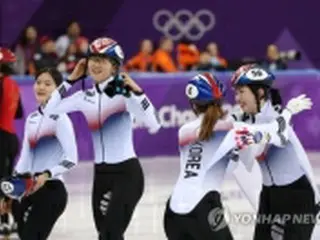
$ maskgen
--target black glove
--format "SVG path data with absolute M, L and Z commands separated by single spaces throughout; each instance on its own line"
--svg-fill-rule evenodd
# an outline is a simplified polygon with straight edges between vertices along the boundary
M 126 97 L 130 97 L 130 93 L 131 89 L 127 86 L 125 86 L 123 81 L 120 75 L 116 75 L 114 80 L 108 84 L 104 90 L 104 91 L 108 96 L 112 98 L 113 97 L 116 95 L 122 95 Z

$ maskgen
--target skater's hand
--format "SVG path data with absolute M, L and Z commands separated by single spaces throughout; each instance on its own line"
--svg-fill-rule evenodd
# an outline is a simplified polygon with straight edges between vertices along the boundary
M 78 80 L 85 75 L 86 67 L 86 61 L 88 61 L 84 58 L 80 60 L 75 67 L 72 72 L 68 77 L 68 80 L 71 81 L 76 81 Z
M 127 74 L 127 73 L 123 72 L 120 74 L 123 79 L 124 83 L 124 85 L 129 87 L 133 92 L 138 93 L 142 93 L 143 91 L 141 87 Z
M 3 197 L 0 201 L 0 215 L 2 215 L 10 212 L 11 210 L 11 205 L 12 201 L 8 199 L 4 198 Z
M 305 110 L 310 110 L 312 107 L 313 103 L 311 99 L 305 96 L 307 95 L 303 94 L 297 97 L 290 99 L 286 106 L 281 114 L 281 116 L 283 116 L 287 124 L 289 124 L 293 115 L 295 115 Z
M 244 149 L 253 144 L 264 143 L 264 144 L 268 142 L 270 138 L 270 136 L 269 135 L 259 131 L 255 131 L 254 129 L 250 129 L 246 127 L 243 127 L 236 129 L 235 134 L 236 132 L 235 138 L 236 144 L 238 149 Z
M 32 193 L 33 193 L 39 190 L 46 182 L 49 178 L 50 177 L 48 173 L 44 172 L 46 173 L 42 173 L 41 175 L 37 176 L 36 180 L 36 184 L 34 185 Z
M 234 132 L 236 133 L 235 138 L 236 144 L 238 149 L 243 149 L 250 145 L 255 143 L 253 135 L 249 130 L 248 128 L 244 127 L 238 129 Z
M 286 108 L 287 109 L 294 115 L 299 113 L 300 112 L 305 110 L 309 110 L 311 109 L 313 104 L 311 99 L 305 96 L 307 95 L 303 94 L 297 97 L 293 98 L 287 103 Z

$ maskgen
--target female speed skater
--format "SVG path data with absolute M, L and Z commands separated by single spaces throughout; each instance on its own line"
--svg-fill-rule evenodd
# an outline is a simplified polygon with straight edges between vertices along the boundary
M 167 203 L 164 218 L 164 226 L 166 234 L 168 240 L 204 240 L 208 239 L 227 240 L 234 239 L 227 224 L 222 214 L 219 222 L 214 221 L 213 215 L 223 211 L 222 203 L 220 197 L 220 192 L 222 183 L 229 165 L 232 160 L 237 161 L 243 157 L 241 154 L 247 146 L 265 141 L 274 142 L 278 144 L 280 141 L 278 134 L 281 130 L 281 126 L 278 122 L 283 119 L 285 123 L 289 122 L 292 115 L 309 108 L 311 103 L 309 99 L 301 97 L 292 100 L 288 103 L 287 108 L 279 118 L 271 123 L 258 125 L 253 130 L 248 124 L 241 124 L 235 128 L 233 122 L 229 120 L 222 120 L 224 114 L 221 106 L 224 94 L 224 86 L 217 78 L 208 73 L 202 73 L 190 80 L 186 88 L 186 94 L 197 117 L 194 121 L 187 123 L 180 128 L 179 133 L 180 165 L 180 173 L 177 182 L 171 195 Z M 248 172 L 247 176 L 251 177 Z

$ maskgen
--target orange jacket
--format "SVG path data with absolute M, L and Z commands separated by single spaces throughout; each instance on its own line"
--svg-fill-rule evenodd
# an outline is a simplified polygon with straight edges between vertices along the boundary
M 126 65 L 125 64 L 125 69 L 131 71 L 129 70 L 141 71 L 143 72 L 152 70 L 151 69 L 152 63 L 152 56 L 150 55 L 148 55 L 142 52 L 139 52 L 139 53 L 130 59 L 128 61 Z
M 0 98 L 0 129 L 11 133 L 15 133 L 15 131 L 14 122 L 18 107 L 20 95 L 19 90 L 18 84 L 12 79 L 8 76 L 6 76 L 1 79 L 0 80 L 1 93 Z
M 175 72 L 177 71 L 177 67 L 176 67 L 174 62 L 172 58 L 169 53 L 161 49 L 159 49 L 154 53 L 153 58 L 153 71 L 160 72 Z
M 196 65 L 197 63 L 198 65 L 200 55 L 199 51 L 195 48 L 196 49 L 191 48 L 190 45 L 181 43 L 181 44 L 178 45 L 177 48 L 178 53 L 177 58 L 178 63 L 181 70 L 190 70 L 191 67 Z

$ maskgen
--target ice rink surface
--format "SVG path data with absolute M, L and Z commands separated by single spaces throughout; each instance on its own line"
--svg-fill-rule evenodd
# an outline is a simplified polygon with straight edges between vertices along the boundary
M 178 176 L 179 166 L 179 159 L 176 157 L 157 157 L 153 158 L 146 158 L 141 160 L 145 175 L 145 193 L 137 208 L 126 234 L 126 239 L 131 240 L 162 240 L 166 239 L 164 234 L 162 222 L 165 204 L 169 196 L 175 182 Z M 69 199 L 66 211 L 57 223 L 51 235 L 50 240 L 92 240 L 97 239 L 96 233 L 91 212 L 91 206 L 92 162 L 81 162 L 78 167 L 68 174 L 65 178 L 69 195 Z M 241 193 L 236 183 L 232 178 L 228 178 L 225 182 L 223 188 L 223 193 L 224 205 L 233 212 L 252 212 L 253 210 L 248 202 Z M 253 224 L 231 224 L 231 228 L 235 238 L 241 240 L 248 240 L 252 239 Z M 320 183 L 320 153 L 309 153 L 310 158 L 315 171 L 317 183 Z

